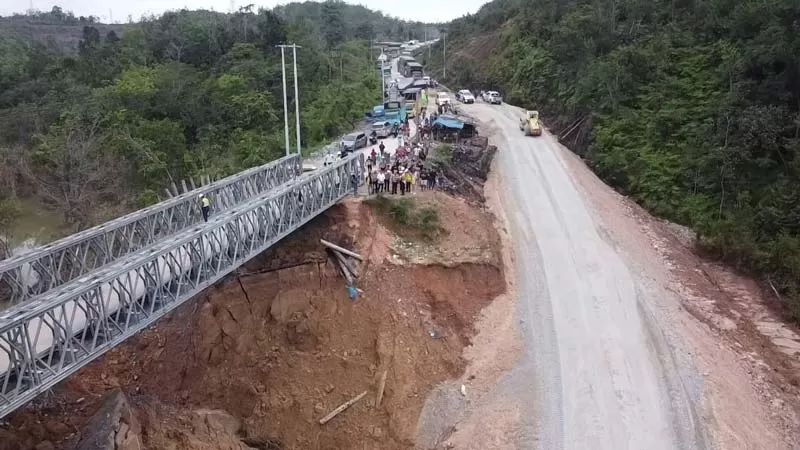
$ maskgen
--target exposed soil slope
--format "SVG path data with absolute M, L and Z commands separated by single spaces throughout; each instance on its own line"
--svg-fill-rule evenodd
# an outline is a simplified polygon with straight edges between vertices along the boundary
M 466 367 L 462 352 L 474 335 L 473 323 L 483 308 L 505 289 L 502 266 L 497 254 L 487 250 L 471 257 L 470 249 L 495 247 L 497 237 L 490 217 L 459 200 L 439 193 L 427 192 L 424 201 L 436 204 L 457 241 L 447 235 L 428 258 L 414 252 L 414 246 L 397 247 L 401 243 L 374 218 L 370 210 L 355 200 L 336 207 L 245 268 L 237 276 L 194 299 L 150 329 L 105 356 L 65 382 L 54 394 L 11 416 L 9 429 L 1 432 L 0 449 L 31 449 L 44 440 L 71 449 L 106 393 L 119 387 L 131 404 L 144 448 L 190 450 L 220 448 L 340 449 L 345 448 L 411 449 L 418 419 L 428 392 L 437 384 L 460 376 Z M 342 279 L 318 244 L 320 237 L 357 249 L 368 259 L 359 269 L 361 294 L 354 302 L 348 298 Z M 370 394 L 323 427 L 316 422 L 331 410 L 366 389 Z M 382 405 L 375 407 L 375 387 L 383 371 L 387 373 Z M 477 241 L 454 227 L 470 222 Z

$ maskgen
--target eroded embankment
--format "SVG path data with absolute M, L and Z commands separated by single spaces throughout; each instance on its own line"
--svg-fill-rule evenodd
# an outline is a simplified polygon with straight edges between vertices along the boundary
M 493 250 L 496 238 L 491 218 L 454 198 L 438 193 L 426 194 L 441 209 L 445 228 L 470 222 L 480 241 L 465 239 L 459 229 L 442 237 L 438 259 L 406 258 L 410 247 L 396 248 L 397 239 L 383 227 L 368 208 L 353 200 L 338 206 L 293 235 L 279 247 L 262 255 L 227 281 L 211 289 L 66 381 L 49 396 L 10 416 L 10 426 L 0 432 L 0 449 L 72 447 L 78 440 L 89 447 L 100 444 L 88 440 L 94 434 L 117 440 L 116 448 L 189 449 L 253 448 L 320 449 L 363 448 L 396 449 L 412 447 L 418 418 L 426 396 L 436 383 L 461 376 L 466 365 L 461 353 L 474 334 L 473 324 L 482 309 L 504 290 L 503 267 Z M 318 243 L 321 237 L 356 249 L 368 257 L 359 269 L 361 294 L 354 302 L 349 299 L 342 279 Z M 108 393 L 118 388 L 123 393 L 105 402 L 119 413 L 112 416 L 116 432 L 107 430 L 109 424 L 85 427 Z M 316 422 L 331 410 L 366 389 L 368 396 L 324 426 Z M 386 370 L 386 389 L 380 406 L 375 407 L 376 383 Z M 480 247 L 478 259 L 441 260 L 441 255 L 467 255 Z

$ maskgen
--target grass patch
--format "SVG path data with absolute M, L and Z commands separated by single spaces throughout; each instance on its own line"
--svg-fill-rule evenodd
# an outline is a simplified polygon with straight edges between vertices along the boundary
M 419 206 L 415 200 L 410 198 L 391 198 L 379 194 L 373 198 L 365 200 L 365 203 L 375 210 L 378 215 L 386 219 L 393 230 L 404 237 L 419 238 L 428 241 L 434 240 L 446 231 L 442 228 L 438 210 L 429 206 Z
M 434 148 L 429 158 L 433 164 L 439 166 L 444 165 L 448 165 L 452 163 L 452 159 L 453 153 L 452 146 L 447 144 L 441 144 Z

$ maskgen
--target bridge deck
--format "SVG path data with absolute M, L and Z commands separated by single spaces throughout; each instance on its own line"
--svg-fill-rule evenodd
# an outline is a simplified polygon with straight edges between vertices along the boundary
M 189 192 L 81 232 L 15 257 L 0 261 L 0 310 L 32 299 L 108 264 L 121 257 L 153 244 L 184 229 L 203 221 L 197 196 L 202 192 L 212 200 L 214 208 L 218 211 L 226 210 L 285 183 L 299 176 L 301 172 L 299 155 L 292 155 L 259 167 L 255 167 Z

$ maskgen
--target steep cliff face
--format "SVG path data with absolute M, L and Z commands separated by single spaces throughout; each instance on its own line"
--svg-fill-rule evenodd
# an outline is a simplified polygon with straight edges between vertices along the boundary
M 431 193 L 453 233 L 430 245 L 448 247 L 429 256 L 404 246 L 372 215 L 371 209 L 354 200 L 334 208 L 240 270 L 239 275 L 217 285 L 65 382 L 51 399 L 10 417 L 16 449 L 32 449 L 41 438 L 67 445 L 80 438 L 83 448 L 140 443 L 142 447 L 162 450 L 360 448 L 404 449 L 413 443 L 419 415 L 428 392 L 439 383 L 459 376 L 465 368 L 461 350 L 471 342 L 474 321 L 484 306 L 505 289 L 502 266 L 492 246 L 496 238 L 491 217 L 441 193 Z M 342 277 L 319 244 L 320 237 L 356 250 L 366 258 L 358 268 L 360 295 L 354 300 L 349 299 Z M 324 426 L 317 423 L 320 418 L 366 389 L 369 395 Z M 385 376 L 385 390 L 380 405 L 376 405 L 377 383 Z M 40 421 L 59 423 L 40 430 Z M 104 400 L 104 394 L 111 389 L 117 392 Z M 460 229 L 471 230 L 472 239 Z

